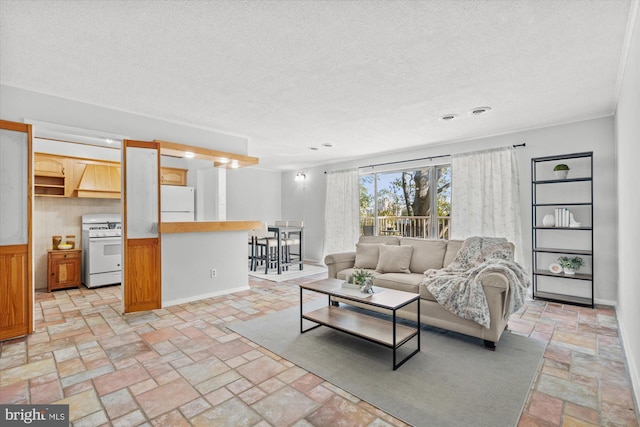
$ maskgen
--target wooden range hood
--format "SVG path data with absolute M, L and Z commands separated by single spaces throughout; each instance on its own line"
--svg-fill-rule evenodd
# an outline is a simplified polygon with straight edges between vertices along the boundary
M 76 162 L 76 171 L 82 174 L 74 192 L 76 197 L 99 198 L 110 198 L 119 199 L 121 195 L 121 171 L 120 166 L 116 165 Z

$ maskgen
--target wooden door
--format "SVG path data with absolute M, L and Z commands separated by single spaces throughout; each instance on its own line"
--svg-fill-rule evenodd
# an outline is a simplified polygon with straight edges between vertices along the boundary
M 161 242 L 158 225 L 160 218 L 160 164 L 159 147 L 157 143 L 125 140 L 123 146 L 123 158 L 122 164 L 124 195 L 123 223 L 124 239 L 124 263 L 123 286 L 124 313 L 161 308 Z
M 32 245 L 31 240 L 32 183 L 31 172 L 32 154 L 30 125 L 0 120 L 0 192 L 2 200 L 0 204 L 0 341 L 33 333 Z

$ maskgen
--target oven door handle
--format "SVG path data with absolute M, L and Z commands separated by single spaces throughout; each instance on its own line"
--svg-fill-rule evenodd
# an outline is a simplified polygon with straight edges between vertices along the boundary
M 89 240 L 90 243 L 103 243 L 116 242 L 121 242 L 122 238 L 121 236 L 114 236 L 112 237 L 91 237 Z

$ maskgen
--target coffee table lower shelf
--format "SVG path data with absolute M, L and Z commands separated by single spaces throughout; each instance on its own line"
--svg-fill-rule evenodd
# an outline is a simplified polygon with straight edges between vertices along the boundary
M 416 329 L 382 319 L 344 309 L 337 307 L 329 306 L 317 309 L 313 311 L 302 314 L 301 318 L 317 323 L 318 324 L 304 330 L 303 331 L 301 319 L 301 331 L 303 333 L 321 326 L 326 326 L 379 344 L 389 348 L 393 349 L 393 369 L 395 370 L 420 350 L 418 340 L 418 348 L 398 363 L 396 363 L 396 350 L 405 343 L 419 334 L 419 325 Z

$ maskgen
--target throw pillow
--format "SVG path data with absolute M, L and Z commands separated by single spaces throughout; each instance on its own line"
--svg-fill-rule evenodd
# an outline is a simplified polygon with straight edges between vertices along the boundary
M 383 273 L 410 273 L 409 267 L 410 265 L 413 248 L 412 246 L 396 246 L 384 245 L 379 248 L 379 256 L 376 271 Z
M 358 243 L 356 246 L 356 256 L 354 266 L 355 269 L 375 269 L 377 265 L 379 256 L 379 250 L 380 244 L 369 244 Z

